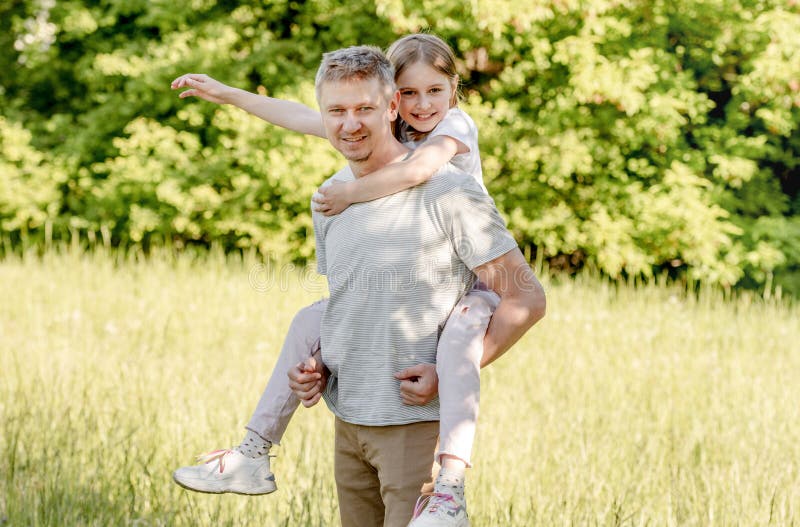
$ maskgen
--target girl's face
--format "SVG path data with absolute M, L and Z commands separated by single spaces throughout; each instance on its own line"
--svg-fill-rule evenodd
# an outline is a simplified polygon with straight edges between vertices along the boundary
M 451 78 L 423 62 L 417 62 L 406 67 L 396 79 L 396 83 L 400 94 L 399 114 L 404 121 L 418 132 L 426 133 L 431 131 L 445 116 L 450 108 L 456 87 L 457 79 Z

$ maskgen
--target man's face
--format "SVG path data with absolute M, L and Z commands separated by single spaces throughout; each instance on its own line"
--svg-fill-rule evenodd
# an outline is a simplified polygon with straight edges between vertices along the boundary
M 373 79 L 336 82 L 326 82 L 320 86 L 319 100 L 323 123 L 327 137 L 333 146 L 349 161 L 357 163 L 365 163 L 379 146 L 391 137 L 391 123 L 396 117 L 398 94 L 394 94 L 391 98 L 387 97 L 386 89 L 379 80 Z

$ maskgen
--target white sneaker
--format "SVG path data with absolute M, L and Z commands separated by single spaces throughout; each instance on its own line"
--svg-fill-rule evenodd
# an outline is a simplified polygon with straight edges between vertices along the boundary
M 204 464 L 178 468 L 173 474 L 174 481 L 179 485 L 190 490 L 208 493 L 232 493 L 250 495 L 269 494 L 277 489 L 274 476 L 270 470 L 270 464 L 268 455 L 257 458 L 249 458 L 234 450 L 225 449 L 211 452 L 198 457 L 198 461 Z
M 412 519 L 407 527 L 438 527 L 442 526 L 453 527 L 469 527 L 470 525 L 466 509 L 466 501 L 455 493 L 435 492 L 430 495 L 423 495 L 417 501 Z

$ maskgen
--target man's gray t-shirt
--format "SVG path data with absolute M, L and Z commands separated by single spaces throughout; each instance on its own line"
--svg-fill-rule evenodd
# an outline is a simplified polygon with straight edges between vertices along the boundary
M 438 399 L 424 406 L 403 405 L 399 392 L 399 382 L 392 376 L 403 369 L 421 363 L 435 363 L 438 336 L 455 304 L 469 290 L 475 278 L 471 270 L 518 247 L 490 198 L 469 175 L 448 164 L 423 185 L 376 200 L 352 205 L 338 215 L 327 217 L 315 212 L 313 216 L 316 239 L 318 271 L 328 278 L 330 299 L 322 320 L 321 337 L 322 359 L 332 373 L 324 394 L 326 402 L 335 415 L 349 423 L 373 426 L 397 425 L 438 419 Z M 327 181 L 355 179 L 348 165 Z

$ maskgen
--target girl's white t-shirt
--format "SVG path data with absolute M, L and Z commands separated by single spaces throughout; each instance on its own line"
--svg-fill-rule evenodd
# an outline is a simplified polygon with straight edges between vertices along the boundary
M 463 111 L 456 107 L 452 107 L 448 112 L 443 120 L 429 133 L 425 139 L 418 141 L 411 140 L 406 130 L 401 128 L 400 139 L 407 146 L 414 149 L 424 144 L 425 140 L 438 136 L 448 136 L 464 144 L 470 151 L 455 155 L 449 163 L 466 172 L 474 178 L 484 192 L 488 193 L 483 181 L 480 155 L 478 143 L 478 130 L 473 120 Z

